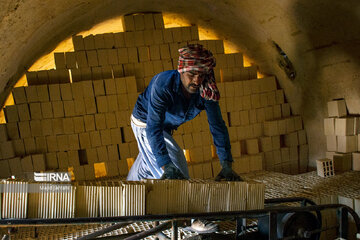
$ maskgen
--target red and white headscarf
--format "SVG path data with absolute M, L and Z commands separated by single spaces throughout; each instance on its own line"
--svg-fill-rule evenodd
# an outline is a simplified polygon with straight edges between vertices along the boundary
M 216 65 L 216 61 L 211 52 L 203 47 L 202 45 L 198 44 L 190 44 L 185 47 L 178 49 L 180 55 L 178 62 L 178 72 L 182 73 L 190 71 L 195 71 L 203 73 L 206 75 L 200 87 L 200 94 L 204 99 L 208 100 L 219 101 L 220 95 L 216 85 L 214 73 L 213 69 Z

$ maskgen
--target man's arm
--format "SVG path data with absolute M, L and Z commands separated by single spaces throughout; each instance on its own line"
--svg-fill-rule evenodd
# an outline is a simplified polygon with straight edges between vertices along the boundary
M 205 105 L 205 109 L 207 114 L 208 121 L 211 133 L 212 133 L 215 147 L 216 145 L 217 154 L 221 162 L 223 161 L 227 161 L 231 162 L 233 161 L 231 153 L 231 148 L 228 131 L 224 121 L 221 114 L 220 108 L 218 102 L 210 101 L 206 101 Z
M 229 181 L 242 181 L 241 177 L 235 172 L 232 169 L 232 165 L 233 159 L 231 153 L 231 148 L 229 136 L 227 128 L 221 114 L 220 108 L 218 102 L 210 101 L 206 101 L 205 108 L 207 113 L 210 130 L 213 136 L 215 147 L 216 145 L 217 152 L 222 168 L 222 169 L 215 179 L 218 180 L 225 179 Z
M 151 148 L 156 159 L 157 166 L 162 167 L 166 164 L 170 162 L 170 158 L 166 146 L 163 133 L 164 128 L 163 123 L 165 119 L 165 113 L 168 107 L 168 104 L 172 102 L 171 93 L 161 86 L 154 84 L 151 90 L 148 107 L 147 121 L 146 132 L 148 141 Z

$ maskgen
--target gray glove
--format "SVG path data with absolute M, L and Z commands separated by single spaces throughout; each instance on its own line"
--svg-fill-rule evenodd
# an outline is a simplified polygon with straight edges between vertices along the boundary
M 181 172 L 172 162 L 168 162 L 170 163 L 164 165 L 164 172 L 160 179 L 185 179 L 184 175 Z
M 239 175 L 235 172 L 232 169 L 232 162 L 228 161 L 222 161 L 221 163 L 222 169 L 218 175 L 217 175 L 215 179 L 216 181 L 220 181 L 220 180 L 224 179 L 228 181 L 243 181 Z

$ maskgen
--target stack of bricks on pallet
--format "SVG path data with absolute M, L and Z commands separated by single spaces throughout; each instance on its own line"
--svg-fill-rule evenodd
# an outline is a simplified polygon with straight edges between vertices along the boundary
M 104 162 L 109 176 L 126 175 L 128 170 L 127 159 L 136 158 L 138 152 L 137 145 L 130 127 L 129 117 L 139 92 L 143 91 L 153 76 L 162 71 L 177 68 L 178 48 L 189 43 L 200 43 L 213 52 L 216 58 L 217 65 L 214 70 L 221 95 L 219 102 L 224 120 L 228 127 L 235 170 L 240 173 L 265 169 L 295 174 L 306 170 L 308 151 L 305 134 L 300 116 L 292 116 L 289 103 L 286 103 L 283 90 L 278 88 L 275 77 L 257 78 L 257 66 L 244 67 L 242 53 L 225 54 L 223 40 L 199 40 L 199 36 L 197 26 L 170 28 L 165 29 L 161 14 L 147 14 L 125 15 L 123 21 L 125 32 L 73 37 L 74 52 L 55 53 L 56 70 L 30 72 L 26 75 L 29 86 L 13 89 L 15 105 L 6 107 L 5 111 L 7 124 L 0 126 L 0 135 L 2 158 L 0 165 L 4 165 L 1 176 L 6 177 L 8 173 L 15 174 L 34 170 L 34 160 L 27 160 L 28 164 L 21 167 L 20 163 L 25 156 L 43 153 L 45 160 L 45 168 L 42 161 L 38 170 L 64 170 L 69 166 L 74 168 L 75 178 L 79 180 L 94 178 L 94 164 Z M 205 111 L 193 120 L 181 126 L 173 136 L 182 149 L 186 149 L 187 160 L 190 161 L 189 171 L 192 178 L 213 178 L 221 168 L 215 152 Z M 58 76 L 58 72 L 70 72 L 70 76 L 63 74 Z
M 89 217 L 103 217 L 126 216 L 153 214 L 193 213 L 233 211 L 264 209 L 265 184 L 253 181 L 241 182 L 219 182 L 196 179 L 194 180 L 161 180 L 127 181 L 114 180 L 91 182 L 75 182 L 66 185 L 62 184 L 15 181 L 2 181 L 4 191 L 3 198 L 2 218 L 41 218 L 45 219 L 58 218 Z M 62 186 L 67 187 L 66 191 L 50 191 L 50 188 L 58 189 Z M 49 191 L 29 191 L 36 188 L 41 189 L 47 188 Z M 15 198 L 18 199 L 17 204 L 12 204 Z
M 327 147 L 326 158 L 333 160 L 334 168 L 335 172 L 342 172 L 351 170 L 360 171 L 360 148 L 359 144 L 360 132 L 360 117 L 348 115 L 345 100 L 341 99 L 339 99 L 328 102 L 328 118 L 324 118 L 324 132 L 326 136 L 326 141 Z

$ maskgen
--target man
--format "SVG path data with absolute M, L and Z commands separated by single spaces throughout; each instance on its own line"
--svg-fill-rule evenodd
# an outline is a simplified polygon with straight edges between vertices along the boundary
M 156 75 L 151 81 L 149 85 L 143 93 L 139 95 L 131 117 L 131 125 L 138 144 L 139 154 L 128 175 L 126 180 L 157 179 L 189 179 L 189 174 L 186 160 L 183 151 L 173 139 L 171 133 L 175 130 L 182 124 L 196 117 L 202 110 L 206 110 L 210 129 L 213 137 L 222 169 L 215 179 L 238 180 L 242 180 L 232 169 L 232 159 L 230 142 L 228 132 L 225 124 L 223 120 L 218 102 L 220 96 L 215 83 L 213 68 L 215 67 L 215 59 L 210 51 L 206 50 L 202 45 L 196 44 L 179 49 L 179 54 L 178 69 L 163 72 Z

